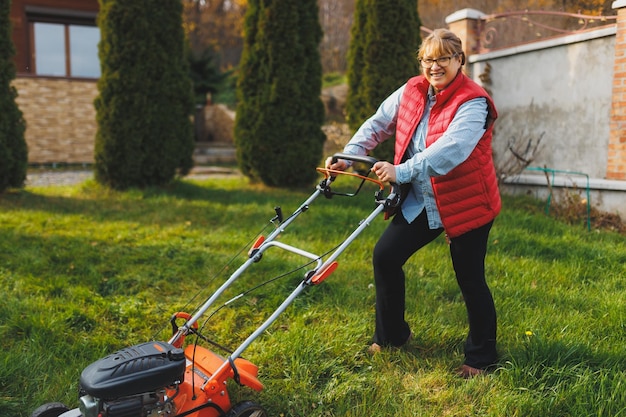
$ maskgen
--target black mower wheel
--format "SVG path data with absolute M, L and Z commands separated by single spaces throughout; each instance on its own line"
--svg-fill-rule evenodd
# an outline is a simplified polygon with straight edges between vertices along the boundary
M 70 410 L 65 404 L 58 402 L 54 402 L 50 403 L 47 403 L 37 408 L 31 415 L 31 417 L 57 417 L 66 412 Z
M 252 401 L 244 401 L 239 403 L 232 407 L 230 411 L 227 413 L 227 417 L 268 417 L 266 410 L 260 405 Z

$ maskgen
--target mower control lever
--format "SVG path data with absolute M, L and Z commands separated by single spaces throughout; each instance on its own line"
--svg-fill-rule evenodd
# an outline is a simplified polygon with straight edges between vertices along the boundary
M 284 219 L 282 210 L 280 206 L 277 206 L 274 208 L 276 215 L 275 219 L 277 220 L 278 224 L 280 224 L 282 223 Z

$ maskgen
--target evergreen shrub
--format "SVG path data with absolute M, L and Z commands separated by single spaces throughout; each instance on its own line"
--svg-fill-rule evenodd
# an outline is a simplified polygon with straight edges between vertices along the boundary
M 13 58 L 15 51 L 12 41 L 10 14 L 10 1 L 2 1 L 0 5 L 0 193 L 11 187 L 18 188 L 23 187 L 27 172 L 28 160 L 28 151 L 24 135 L 26 126 L 23 116 L 16 102 L 17 92 L 11 83 L 16 73 Z
M 363 122 L 373 115 L 382 101 L 411 77 L 419 73 L 417 58 L 417 52 L 421 43 L 420 24 L 416 1 L 412 0 L 356 0 L 355 16 L 351 30 L 351 42 L 348 55 L 348 84 L 349 90 L 346 105 L 347 120 L 352 131 L 356 131 Z M 371 155 L 382 160 L 393 161 L 393 138 L 377 147 Z
M 98 128 L 95 144 L 95 177 L 98 182 L 119 189 L 167 184 L 178 174 L 187 175 L 193 164 L 194 137 L 191 116 L 194 110 L 193 90 L 186 55 L 185 38 L 182 25 L 182 2 L 167 0 L 100 0 L 99 24 L 101 32 L 99 51 L 102 73 L 98 83 L 99 95 L 95 100 Z
M 239 167 L 246 176 L 270 186 L 289 187 L 309 185 L 318 175 L 315 169 L 321 161 L 325 136 L 321 128 L 324 121 L 324 108 L 320 97 L 322 73 L 321 61 L 318 49 L 322 34 L 318 19 L 318 9 L 316 0 L 294 0 L 268 1 L 250 0 L 245 20 L 244 47 L 240 64 L 237 88 L 237 108 L 235 126 L 235 140 Z

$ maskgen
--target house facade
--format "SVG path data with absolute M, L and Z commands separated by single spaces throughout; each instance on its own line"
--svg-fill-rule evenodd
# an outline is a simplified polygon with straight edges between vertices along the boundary
M 15 60 L 17 76 L 13 84 L 18 92 L 17 103 L 24 115 L 27 126 L 25 136 L 29 151 L 29 164 L 54 164 L 58 163 L 87 164 L 92 162 L 96 128 L 94 100 L 97 95 L 97 83 L 100 73 L 97 47 L 100 37 L 96 19 L 99 8 L 98 0 L 12 0 L 10 15 L 12 26 L 12 36 L 16 51 Z

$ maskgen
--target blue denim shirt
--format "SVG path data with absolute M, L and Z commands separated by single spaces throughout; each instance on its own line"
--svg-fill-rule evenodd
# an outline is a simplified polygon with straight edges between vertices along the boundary
M 430 112 L 436 100 L 432 86 L 429 91 L 426 109 L 414 133 L 407 151 L 409 159 L 395 167 L 397 184 L 411 183 L 412 187 L 401 207 L 405 219 L 410 223 L 425 209 L 427 213 L 430 229 L 443 227 L 435 200 L 430 177 L 445 175 L 468 158 L 485 132 L 485 127 L 488 111 L 486 98 L 473 99 L 461 105 L 443 136 L 426 148 L 426 139 Z M 382 102 L 375 114 L 363 123 L 345 147 L 343 152 L 351 154 L 365 155 L 379 144 L 395 134 L 398 111 L 405 84 Z

